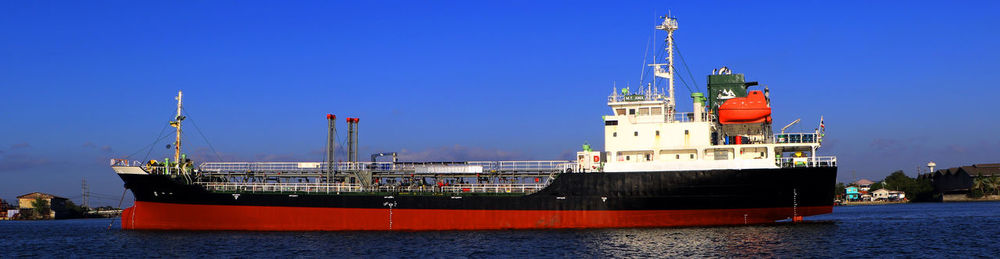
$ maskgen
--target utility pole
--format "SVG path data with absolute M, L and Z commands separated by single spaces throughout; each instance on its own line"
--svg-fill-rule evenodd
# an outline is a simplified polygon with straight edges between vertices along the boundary
M 89 187 L 87 186 L 86 179 L 84 178 L 81 185 L 82 189 L 82 206 L 88 208 L 89 210 Z

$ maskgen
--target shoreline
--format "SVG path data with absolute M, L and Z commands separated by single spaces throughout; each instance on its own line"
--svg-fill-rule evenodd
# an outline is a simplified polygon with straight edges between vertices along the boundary
M 848 202 L 844 202 L 839 205 L 840 206 L 858 206 L 879 205 L 896 204 L 900 204 L 911 203 L 909 202 L 911 201 L 908 200 L 904 201 L 866 201 Z

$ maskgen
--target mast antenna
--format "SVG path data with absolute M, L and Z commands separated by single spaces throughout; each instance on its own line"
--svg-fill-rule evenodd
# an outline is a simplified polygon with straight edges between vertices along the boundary
M 182 114 L 182 91 L 178 91 L 178 94 L 176 98 L 177 102 L 177 112 L 175 120 L 169 122 L 170 126 L 177 128 L 176 129 L 176 140 L 174 144 L 175 153 L 174 160 L 177 164 L 177 172 L 181 173 L 180 169 L 183 161 L 180 161 L 181 155 L 181 136 L 182 132 L 181 127 L 181 122 L 186 118 Z
M 667 52 L 666 63 L 662 63 L 648 64 L 654 67 L 654 76 L 656 77 L 668 79 L 668 109 L 670 110 L 668 114 L 672 115 L 675 106 L 674 83 L 673 46 L 673 33 L 678 27 L 677 19 L 670 16 L 669 11 L 667 15 L 660 18 L 663 18 L 663 22 L 655 27 L 658 30 L 662 30 L 667 32 L 667 36 L 666 41 L 667 45 L 666 50 Z

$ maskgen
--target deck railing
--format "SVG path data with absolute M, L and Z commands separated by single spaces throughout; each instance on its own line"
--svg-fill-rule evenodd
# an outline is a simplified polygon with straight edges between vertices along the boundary
M 837 158 L 834 156 L 818 156 L 814 158 L 812 157 L 788 157 L 778 158 L 776 162 L 778 166 L 785 168 L 790 167 L 837 167 Z
M 780 133 L 778 134 L 774 134 L 774 139 L 775 143 L 781 144 L 786 143 L 820 143 L 820 136 L 816 133 Z
M 472 161 L 464 163 L 458 162 L 453 163 L 443 162 L 426 162 L 404 163 L 382 162 L 339 162 L 335 164 L 335 171 L 353 171 L 362 170 L 396 172 L 413 172 L 422 167 L 435 166 L 452 166 L 456 167 L 467 166 L 482 166 L 482 172 L 503 171 L 564 171 L 568 168 L 573 168 L 573 162 L 567 161 Z M 229 172 L 322 172 L 327 170 L 327 162 L 205 162 L 199 165 L 200 172 L 216 172 L 220 173 Z
M 237 183 L 215 182 L 196 182 L 210 191 L 241 192 L 257 193 L 261 192 L 274 193 L 330 193 L 353 192 L 423 192 L 446 193 L 533 193 L 544 188 L 546 184 L 463 184 L 436 186 L 432 185 L 410 186 L 396 186 L 386 185 L 365 187 L 359 184 L 325 183 Z
M 497 171 L 565 171 L 566 169 L 573 168 L 575 163 L 568 161 L 469 161 L 467 165 L 482 166 L 484 172 Z
M 693 122 L 695 118 L 695 113 L 693 112 L 683 112 L 679 113 L 675 113 L 674 120 L 678 122 Z M 709 121 L 713 119 L 714 119 L 714 115 L 705 112 L 701 114 L 700 122 L 701 121 Z
M 664 101 L 668 100 L 667 96 L 660 94 L 645 93 L 647 94 L 640 93 L 628 94 L 622 94 L 614 93 L 608 96 L 608 102 L 628 102 L 651 101 Z
M 110 165 L 114 167 L 115 166 L 142 166 L 143 164 L 142 162 L 134 160 L 122 159 L 111 159 L 110 161 Z

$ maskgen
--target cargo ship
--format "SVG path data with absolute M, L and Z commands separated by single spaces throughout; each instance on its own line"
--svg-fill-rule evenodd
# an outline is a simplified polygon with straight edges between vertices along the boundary
M 709 74 L 706 91 L 691 93 L 693 111 L 678 113 L 674 91 L 674 31 L 678 28 L 676 18 L 665 16 L 655 28 L 666 32 L 664 62 L 651 64 L 654 82 L 638 89 L 613 87 L 607 101 L 611 115 L 603 115 L 605 151 L 595 150 L 585 144 L 572 160 L 423 162 L 399 161 L 395 152 L 372 154 L 370 161 L 358 161 L 358 118 L 347 118 L 347 157 L 337 157 L 337 116 L 328 113 L 327 154 L 322 162 L 206 162 L 195 165 L 181 151 L 182 93 L 178 92 L 176 118 L 168 123 L 176 129 L 172 159 L 138 161 L 111 159 L 111 166 L 135 197 L 135 203 L 121 214 L 122 229 L 153 230 L 252 230 L 275 231 L 532 229 L 660 227 L 763 224 L 832 212 L 837 164 L 836 156 L 817 156 L 825 133 L 822 117 L 815 131 L 800 133 L 773 132 L 769 90 L 751 90 L 758 83 L 745 81 L 744 76 L 723 67 Z

